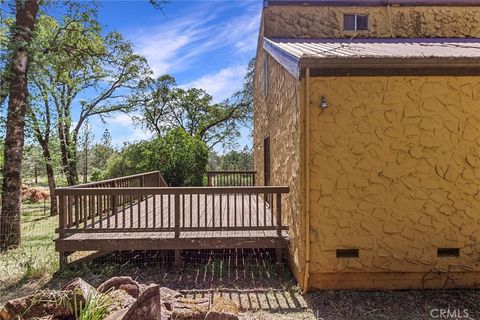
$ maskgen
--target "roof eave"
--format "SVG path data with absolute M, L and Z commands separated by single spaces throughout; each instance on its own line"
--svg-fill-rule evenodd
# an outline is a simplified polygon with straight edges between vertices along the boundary
M 263 46 L 270 56 L 280 64 L 293 76 L 297 79 L 301 79 L 305 72 L 305 69 L 309 68 L 312 75 L 329 75 L 333 76 L 364 75 L 368 76 L 381 75 L 471 75 L 480 76 L 480 57 L 415 57 L 411 58 L 393 57 L 386 57 L 382 58 L 374 57 L 326 57 L 296 56 L 275 45 L 271 40 L 264 38 Z
M 263 47 L 268 53 L 271 56 L 280 64 L 291 74 L 298 79 L 300 78 L 300 58 L 276 46 L 270 39 L 264 38 Z
M 348 76 L 349 75 L 367 76 L 384 75 L 425 75 L 439 76 L 442 75 L 449 76 L 472 75 L 476 76 L 480 75 L 480 58 L 474 57 L 435 57 L 407 58 L 395 57 L 381 58 L 359 57 L 335 58 L 315 58 L 301 57 L 298 64 L 299 73 L 298 80 L 302 77 L 305 69 L 309 68 L 312 75 Z

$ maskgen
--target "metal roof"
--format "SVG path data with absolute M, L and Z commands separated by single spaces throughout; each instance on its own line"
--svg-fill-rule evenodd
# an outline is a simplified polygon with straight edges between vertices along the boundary
M 264 0 L 264 6 L 279 5 L 294 5 L 303 6 L 307 5 L 326 6 L 385 6 L 389 5 L 396 6 L 480 6 L 480 0 Z
M 298 75 L 298 70 L 303 67 L 315 68 L 326 67 L 330 65 L 347 68 L 355 64 L 364 68 L 378 68 L 383 64 L 387 67 L 392 67 L 390 63 L 394 63 L 396 68 L 407 67 L 412 68 L 438 65 L 440 67 L 452 66 L 461 67 L 470 67 L 475 66 L 480 68 L 480 39 L 425 38 L 419 39 L 412 38 L 406 39 L 288 39 L 270 39 L 264 38 L 264 48 L 289 71 Z

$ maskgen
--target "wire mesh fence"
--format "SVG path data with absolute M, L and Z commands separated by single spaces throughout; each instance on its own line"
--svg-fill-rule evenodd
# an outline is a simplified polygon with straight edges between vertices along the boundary
M 49 201 L 41 201 L 36 203 L 26 203 L 22 204 L 20 224 L 20 245 L 0 254 L 0 283 L 12 283 L 21 279 L 56 272 L 59 267 L 58 254 L 55 250 L 54 241 L 57 237 L 55 231 L 58 226 L 58 216 L 50 216 L 50 210 Z M 277 264 L 276 257 L 274 249 L 233 249 L 215 250 L 182 250 L 182 264 L 179 269 L 184 271 L 186 270 L 203 268 L 203 273 L 223 279 L 238 280 L 242 274 L 255 273 L 261 276 L 261 272 L 275 269 Z M 152 268 L 153 270 L 173 268 L 175 256 L 173 251 L 121 251 L 113 253 L 82 252 L 69 255 L 69 261 L 84 260 L 101 268 L 115 268 L 120 271 L 125 268 Z M 10 226 L 0 226 L 4 230 L 11 230 Z M 4 223 L 17 223 L 9 221 L 3 219 Z M 15 237 L 16 235 L 6 235 Z
M 36 202 L 23 203 L 21 207 L 21 218 L 17 217 L 1 211 L 0 228 L 3 240 L 14 245 L 0 254 L 0 285 L 3 283 L 11 283 L 26 278 L 37 276 L 54 270 L 58 265 L 55 255 L 53 241 L 55 237 L 55 229 L 58 224 L 58 217 L 54 216 L 50 216 L 50 205 L 48 200 Z M 15 240 L 19 238 L 19 242 Z M 17 227 L 19 227 L 19 233 Z

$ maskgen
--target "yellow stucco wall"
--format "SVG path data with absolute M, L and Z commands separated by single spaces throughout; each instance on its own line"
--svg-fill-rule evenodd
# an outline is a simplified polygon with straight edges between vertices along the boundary
M 480 284 L 480 166 L 480 77 L 327 77 L 311 79 L 311 103 L 309 108 L 311 143 L 311 235 L 312 265 L 310 286 L 328 288 L 391 288 L 460 286 L 475 286 Z M 360 257 L 337 259 L 335 251 L 340 248 L 359 248 Z M 460 248 L 460 258 L 437 258 L 437 248 Z M 322 97 L 327 98 L 329 109 L 322 111 L 319 107 Z
M 299 38 L 341 38 L 366 37 L 480 37 L 480 7 L 449 7 L 443 6 L 439 7 L 425 6 L 399 7 L 347 7 L 341 6 L 337 7 L 327 6 L 269 6 L 265 11 L 265 36 L 270 37 Z M 370 31 L 366 32 L 343 32 L 343 17 L 345 13 L 369 14 Z
M 289 252 L 291 268 L 297 280 L 301 282 L 304 269 L 304 261 L 305 231 L 303 209 L 305 193 L 302 170 L 304 161 L 302 138 L 304 131 L 304 104 L 301 100 L 304 85 L 298 81 L 273 59 L 269 56 L 269 94 L 265 97 L 263 87 L 264 74 L 263 63 L 267 56 L 264 50 L 259 50 L 257 54 L 254 81 L 254 142 L 253 146 L 255 169 L 257 173 L 257 185 L 264 185 L 264 162 L 263 145 L 265 137 L 270 137 L 271 159 L 271 186 L 288 186 L 291 192 L 283 198 L 283 223 L 289 226 L 290 244 Z

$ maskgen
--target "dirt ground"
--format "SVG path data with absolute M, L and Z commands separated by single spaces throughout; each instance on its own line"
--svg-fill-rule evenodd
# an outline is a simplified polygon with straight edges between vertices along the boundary
M 0 287 L 0 304 L 9 299 L 33 292 L 38 289 L 51 288 L 57 289 L 75 276 L 79 276 L 96 286 L 112 276 L 121 275 L 130 276 L 142 283 L 157 283 L 180 291 L 190 297 L 210 297 L 221 295 L 230 298 L 239 305 L 242 313 L 251 319 L 266 320 L 305 319 L 341 320 L 360 319 L 386 319 L 390 320 L 427 319 L 480 319 L 480 290 L 421 290 L 364 292 L 354 291 L 314 291 L 302 295 L 287 266 L 274 264 L 268 252 L 242 255 L 239 259 L 229 254 L 218 256 L 202 253 L 197 253 L 187 256 L 181 269 L 177 270 L 165 263 L 152 263 L 157 257 L 134 253 L 127 253 L 128 257 L 110 256 L 105 257 L 95 263 L 56 273 L 49 278 L 31 279 L 12 285 Z

